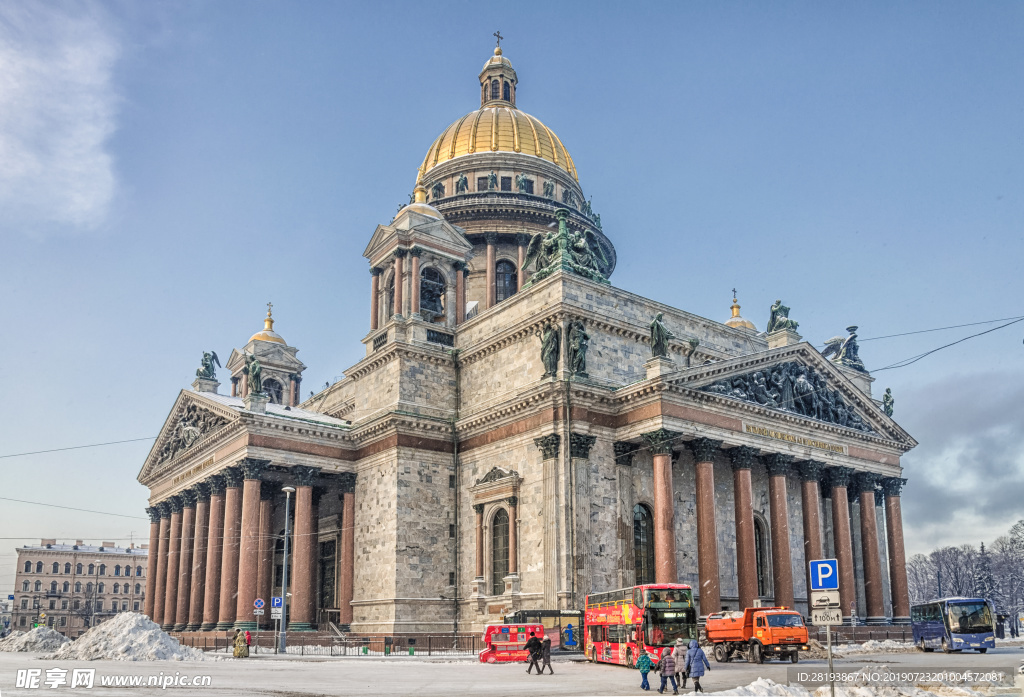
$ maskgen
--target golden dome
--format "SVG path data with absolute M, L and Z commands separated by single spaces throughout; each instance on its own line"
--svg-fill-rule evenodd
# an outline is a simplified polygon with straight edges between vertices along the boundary
M 536 156 L 558 165 L 578 181 L 577 171 L 570 155 L 558 137 L 537 118 L 510 106 L 494 106 L 482 108 L 472 112 L 452 123 L 431 145 L 419 170 L 421 179 L 433 166 L 455 158 L 479 152 L 512 152 Z
M 253 335 L 249 341 L 264 341 L 278 343 L 287 345 L 285 340 L 280 335 L 273 331 L 273 327 L 274 321 L 271 314 L 272 308 L 272 304 L 268 302 L 268 310 L 267 315 L 264 321 L 265 325 L 263 330 Z
M 724 324 L 733 328 L 750 330 L 756 332 L 757 330 L 755 325 L 751 322 L 740 316 L 740 307 L 734 294 L 733 303 L 731 307 L 732 315 Z

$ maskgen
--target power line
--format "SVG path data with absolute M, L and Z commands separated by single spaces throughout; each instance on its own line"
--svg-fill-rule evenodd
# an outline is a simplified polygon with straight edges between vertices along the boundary
M 1002 325 L 962 338 L 958 340 L 923 353 L 897 362 L 885 367 L 876 369 L 873 372 L 905 367 L 917 362 L 927 356 L 944 349 L 955 345 L 976 337 L 1010 326 L 1019 322 L 1024 321 L 1024 317 L 1021 317 Z
M 41 502 L 35 502 L 4 497 L 0 497 L 0 500 L 27 504 L 44 506 L 81 512 L 122 517 L 143 520 L 148 520 L 150 519 L 125 514 L 97 511 L 53 504 Z
M 977 322 L 927 329 L 882 336 L 865 338 L 858 338 L 862 342 L 913 335 L 946 330 L 950 329 L 981 325 L 1007 321 L 1024 319 L 1024 316 L 1003 318 Z
M 93 444 L 72 446 L 52 449 L 3 455 L 0 455 L 0 459 L 7 458 L 64 451 L 70 450 L 104 446 L 118 444 L 136 442 L 150 440 L 155 440 L 156 437 L 148 437 L 146 438 L 140 438 Z

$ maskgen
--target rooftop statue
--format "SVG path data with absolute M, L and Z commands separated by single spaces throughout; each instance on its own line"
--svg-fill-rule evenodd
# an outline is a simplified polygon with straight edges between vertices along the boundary
M 496 190 L 498 187 L 498 179 L 496 174 L 493 170 L 488 174 L 487 180 L 488 190 Z
M 600 283 L 608 283 L 606 272 L 609 262 L 596 234 L 590 230 L 578 231 L 569 229 L 567 223 L 568 211 L 562 209 L 557 213 L 558 221 L 557 230 L 551 230 L 533 235 L 528 246 L 523 268 L 535 264 L 535 271 L 526 287 L 545 278 L 559 268 L 585 277 Z
M 244 354 L 245 366 L 244 370 L 248 376 L 248 388 L 250 393 L 262 393 L 262 370 L 261 365 L 255 355 L 246 353 Z
M 894 405 L 894 399 L 891 392 L 891 388 L 886 388 L 885 394 L 883 396 L 882 400 L 884 413 L 889 417 L 893 417 Z
M 847 327 L 848 336 L 844 338 L 840 336 L 834 337 L 826 341 L 826 346 L 821 355 L 831 360 L 835 363 L 862 372 L 868 372 L 859 356 L 859 347 L 856 334 L 857 326 Z
M 521 173 L 516 176 L 516 184 L 518 193 L 527 193 L 528 183 L 528 178 L 525 173 Z
M 203 379 L 216 380 L 216 370 L 214 366 L 221 367 L 218 356 L 214 351 L 209 352 L 204 352 L 202 357 L 201 366 L 196 372 L 196 377 Z
M 784 330 L 789 330 L 796 331 L 798 324 L 796 321 L 789 319 L 790 308 L 782 304 L 782 300 L 777 300 L 771 307 L 769 320 L 766 329 L 767 333 Z
M 570 321 L 567 331 L 567 343 L 569 368 L 572 374 L 587 377 L 586 366 L 586 353 L 588 349 L 590 338 L 581 320 Z
M 444 183 L 439 181 L 433 184 L 432 189 L 432 198 L 436 200 L 445 197 L 445 188 Z
M 549 180 L 544 182 L 543 187 L 543 193 L 544 197 L 550 198 L 554 198 L 555 188 L 555 183 Z
M 561 334 L 559 328 L 548 322 L 540 333 L 541 341 L 541 352 L 542 362 L 544 366 L 544 377 L 556 375 L 560 356 L 560 350 Z
M 669 339 L 675 338 L 673 334 L 665 327 L 662 321 L 663 313 L 658 313 L 654 319 L 650 324 L 650 333 L 652 356 L 666 358 L 668 353 L 668 348 L 667 344 Z
M 455 184 L 456 190 L 456 194 L 468 193 L 468 180 L 465 173 L 460 173 L 457 179 Z

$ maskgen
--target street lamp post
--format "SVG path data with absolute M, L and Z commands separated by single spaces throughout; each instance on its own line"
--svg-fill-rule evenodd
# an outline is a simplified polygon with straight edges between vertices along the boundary
M 281 489 L 286 495 L 285 521 L 284 536 L 284 551 L 282 581 L 282 599 L 281 630 L 279 636 L 279 642 L 278 653 L 286 653 L 286 641 L 288 585 L 289 535 L 290 503 L 290 495 L 296 491 L 294 487 L 290 486 L 286 486 Z
M 100 560 L 95 560 L 94 564 L 96 580 L 93 591 L 91 607 L 90 629 L 95 626 L 96 602 L 96 598 L 98 594 L 98 582 L 100 566 Z

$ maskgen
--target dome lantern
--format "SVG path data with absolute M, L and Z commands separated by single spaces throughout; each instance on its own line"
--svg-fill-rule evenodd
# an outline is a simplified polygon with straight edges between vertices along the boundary
M 494 50 L 494 54 L 485 64 L 479 76 L 481 88 L 481 107 L 490 106 L 503 106 L 515 108 L 516 100 L 516 87 L 518 80 L 516 73 L 509 60 L 502 55 L 502 49 L 498 45 Z
M 732 316 L 725 322 L 726 325 L 733 328 L 747 330 L 757 332 L 756 326 L 751 322 L 740 316 L 740 306 L 737 300 L 735 288 L 733 291 L 733 303 L 731 307 Z

